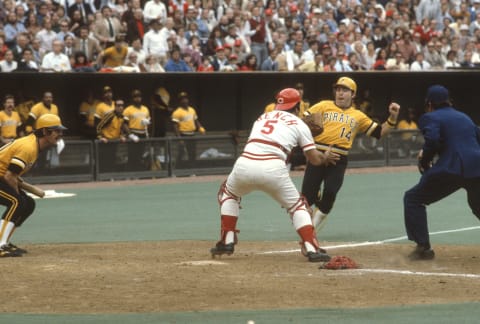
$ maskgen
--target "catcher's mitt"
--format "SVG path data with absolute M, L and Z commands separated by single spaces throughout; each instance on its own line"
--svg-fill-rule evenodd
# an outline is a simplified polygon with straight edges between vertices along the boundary
M 357 263 L 355 261 L 348 257 L 344 256 L 334 256 L 336 257 L 332 257 L 330 261 L 320 266 L 320 269 L 338 270 L 345 269 L 355 269 L 359 267 Z
M 313 113 L 315 114 L 311 114 L 304 117 L 303 120 L 307 125 L 310 129 L 313 137 L 315 137 L 319 135 L 323 132 L 324 128 L 323 127 L 323 122 L 321 114 L 317 113 Z

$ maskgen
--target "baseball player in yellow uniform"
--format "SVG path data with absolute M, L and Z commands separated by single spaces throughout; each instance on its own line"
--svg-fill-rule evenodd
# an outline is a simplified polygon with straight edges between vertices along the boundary
M 83 135 L 89 139 L 93 139 L 96 138 L 96 134 L 95 119 L 96 108 L 99 103 L 99 101 L 94 98 L 93 93 L 89 91 L 84 101 L 82 101 L 79 108 L 80 124 L 80 130 Z
M 123 115 L 124 107 L 124 101 L 120 99 L 116 99 L 114 103 L 115 107 L 113 111 L 106 113 L 100 121 L 97 127 L 97 132 L 99 140 L 105 143 L 109 142 L 109 140 L 119 140 L 125 143 L 126 138 L 129 133 L 127 123 L 126 125 L 126 120 Z
M 132 104 L 127 107 L 123 112 L 125 119 L 128 123 L 128 126 L 131 132 L 138 136 L 140 138 L 146 138 L 148 134 L 148 127 L 150 124 L 150 112 L 148 108 L 142 104 L 142 94 L 140 90 L 133 90 L 132 93 Z
M 357 133 L 361 132 L 378 139 L 385 135 L 396 125 L 400 107 L 397 103 L 392 102 L 389 106 L 389 117 L 382 125 L 376 123 L 361 111 L 355 108 L 353 100 L 357 92 L 357 85 L 353 79 L 346 77 L 340 77 L 334 85 L 334 100 L 323 100 L 309 108 L 305 113 L 306 116 L 317 113 L 322 115 L 324 131 L 314 138 L 317 150 L 325 151 L 331 147 L 332 152 L 340 154 L 341 158 L 335 165 L 323 166 L 317 166 L 307 163 L 302 186 L 302 192 L 311 206 L 315 204 L 316 208 L 312 217 L 313 224 L 317 230 L 321 229 L 334 204 L 336 196 L 342 185 L 348 161 L 348 154 Z M 320 189 L 323 182 L 323 190 L 320 195 Z
M 103 89 L 103 100 L 97 104 L 95 113 L 94 117 L 95 123 L 95 125 L 99 125 L 98 124 L 103 117 L 108 113 L 113 111 L 115 107 L 115 104 L 113 100 L 113 92 L 111 88 L 112 87 L 106 86 Z
M 140 90 L 132 90 L 132 104 L 123 111 L 123 115 L 128 125 L 130 132 L 130 137 L 133 141 L 138 142 L 140 138 L 149 138 L 149 132 L 148 128 L 151 122 L 150 113 L 149 109 L 146 106 L 142 105 L 142 94 Z M 133 145 L 129 145 L 128 158 L 129 170 L 142 169 L 142 157 L 145 150 L 145 146 L 143 142 Z
M 59 110 L 57 106 L 53 103 L 53 97 L 52 92 L 47 91 L 43 93 L 42 101 L 35 104 L 31 109 L 26 124 L 26 129 L 32 129 L 32 130 L 37 128 L 35 124 L 39 117 L 45 114 L 51 114 L 59 116 Z M 39 157 L 36 164 L 35 168 L 41 170 L 42 168 L 45 172 L 45 169 L 54 166 L 54 160 L 58 160 L 58 154 L 56 149 L 51 149 L 53 150 L 43 152 Z
M 34 200 L 19 188 L 20 176 L 29 171 L 37 159 L 40 152 L 56 146 L 63 133 L 66 129 L 62 124 L 60 119 L 57 115 L 51 114 L 44 114 L 37 119 L 37 128 L 32 134 L 15 140 L 0 148 L 0 204 L 6 207 L 0 223 L 0 257 L 4 257 L 19 256 L 26 251 L 17 247 L 9 241 L 16 228 L 20 227 L 33 212 L 35 208 L 35 204 Z
M 198 118 L 196 110 L 190 106 L 188 94 L 185 92 L 179 92 L 178 98 L 180 102 L 180 106 L 172 113 L 171 120 L 172 120 L 175 133 L 178 137 L 187 137 L 194 136 L 197 130 L 200 134 L 205 134 L 206 130 L 201 124 Z M 185 147 L 188 154 L 188 159 L 190 163 L 193 163 L 195 159 L 196 144 L 194 140 L 186 140 Z M 184 148 L 182 147 L 178 149 L 177 162 L 182 160 L 184 156 Z
M 114 171 L 116 163 L 116 159 L 117 145 L 109 142 L 115 141 L 126 142 L 129 131 L 126 121 L 123 115 L 124 107 L 124 100 L 118 99 L 113 102 L 115 106 L 114 110 L 105 114 L 98 124 L 97 129 L 98 138 L 100 142 L 106 144 L 99 146 L 100 171 Z
M 31 109 L 26 124 L 28 126 L 32 126 L 36 130 L 35 123 L 37 119 L 41 116 L 45 114 L 50 114 L 59 115 L 59 111 L 57 106 L 53 102 L 53 97 L 52 92 L 47 91 L 43 95 L 42 101 L 34 105 Z
M 35 105 L 35 103 L 32 99 L 26 100 L 21 100 L 20 98 L 20 101 L 15 108 L 15 111 L 19 113 L 22 123 L 23 124 L 25 125 L 28 119 L 31 108 Z M 28 129 L 30 130 L 26 130 L 27 133 L 31 133 L 32 129 Z
M 4 110 L 0 111 L 0 139 L 3 145 L 9 143 L 19 136 L 23 136 L 23 132 L 18 128 L 22 125 L 20 115 L 14 110 L 15 104 L 13 95 L 6 95 L 4 102 Z

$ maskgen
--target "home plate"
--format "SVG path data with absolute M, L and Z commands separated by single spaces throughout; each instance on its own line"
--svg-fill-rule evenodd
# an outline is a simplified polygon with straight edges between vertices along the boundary
M 69 193 L 57 192 L 54 190 L 45 190 L 45 195 L 42 199 L 57 198 L 72 197 L 77 195 L 74 193 Z M 40 198 L 30 193 L 27 193 L 27 194 L 35 199 L 39 199 Z
M 176 264 L 183 265 L 192 265 L 196 266 L 213 265 L 224 265 L 228 264 L 226 262 L 211 260 L 201 260 L 197 261 L 187 261 L 178 263 Z

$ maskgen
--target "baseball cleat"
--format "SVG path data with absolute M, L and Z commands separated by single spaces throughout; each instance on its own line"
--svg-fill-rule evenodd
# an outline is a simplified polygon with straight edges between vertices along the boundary
M 417 246 L 414 251 L 409 254 L 409 256 L 408 256 L 410 260 L 430 260 L 434 259 L 435 255 L 434 250 L 430 247 L 421 245 L 417 245 Z
M 225 244 L 221 242 L 218 242 L 215 247 L 214 247 L 210 249 L 210 253 L 212 254 L 212 258 L 213 257 L 217 255 L 220 256 L 224 254 L 230 255 L 233 254 L 234 250 L 234 243 Z
M 307 256 L 309 262 L 326 262 L 330 261 L 331 257 L 328 254 L 320 252 L 308 252 L 306 256 Z
M 28 253 L 28 251 L 15 245 L 11 243 L 9 243 L 5 246 L 5 250 L 6 249 L 10 251 L 15 252 L 22 254 Z
M 0 246 L 0 258 L 7 257 L 20 257 L 23 255 L 17 252 L 11 251 L 5 246 L 2 246 L 1 248 Z

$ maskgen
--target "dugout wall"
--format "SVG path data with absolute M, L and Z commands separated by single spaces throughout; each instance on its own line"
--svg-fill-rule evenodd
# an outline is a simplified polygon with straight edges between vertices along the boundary
M 88 91 L 92 91 L 97 98 L 101 98 L 101 89 L 106 85 L 112 86 L 115 98 L 121 97 L 129 102 L 129 95 L 132 89 L 140 89 L 143 93 L 144 101 L 147 106 L 151 107 L 152 96 L 159 87 L 165 87 L 171 95 L 170 106 L 176 107 L 177 103 L 176 96 L 181 90 L 189 93 L 192 105 L 196 108 L 202 122 L 208 131 L 247 130 L 263 110 L 266 105 L 273 101 L 275 93 L 280 89 L 302 82 L 305 87 L 305 97 L 309 102 L 314 103 L 321 99 L 332 98 L 331 86 L 340 75 L 336 73 L 281 73 L 260 72 L 256 73 L 163 73 L 159 74 L 73 73 L 0 73 L 1 96 L 12 93 L 18 102 L 27 100 L 40 101 L 44 91 L 53 91 L 54 101 L 59 107 L 64 124 L 69 128 L 69 136 L 79 136 L 78 107 Z M 367 95 L 373 109 L 373 115 L 380 120 L 386 118 L 388 102 L 392 100 L 398 101 L 406 111 L 406 107 L 414 107 L 419 112 L 423 111 L 423 100 L 426 89 L 431 84 L 440 83 L 449 88 L 457 108 L 468 113 L 476 122 L 480 124 L 480 110 L 477 106 L 480 101 L 480 92 L 477 85 L 480 80 L 480 71 L 468 71 L 428 72 L 358 72 L 347 74 L 358 83 L 358 99 L 362 100 Z M 152 115 L 158 115 L 153 108 Z

